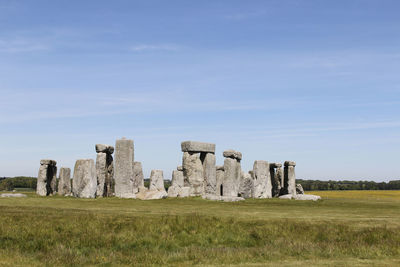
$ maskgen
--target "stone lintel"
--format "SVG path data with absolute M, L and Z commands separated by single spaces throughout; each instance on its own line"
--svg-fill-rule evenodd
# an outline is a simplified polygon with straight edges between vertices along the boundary
M 285 161 L 284 164 L 285 167 L 290 166 L 296 166 L 296 162 L 292 161 Z
M 223 152 L 223 156 L 226 158 L 231 158 L 239 160 L 243 159 L 242 158 L 242 153 L 234 150 L 227 150 Z
M 198 152 L 215 153 L 215 144 L 209 143 L 200 142 L 192 141 L 185 141 L 181 143 L 181 148 L 182 152 Z

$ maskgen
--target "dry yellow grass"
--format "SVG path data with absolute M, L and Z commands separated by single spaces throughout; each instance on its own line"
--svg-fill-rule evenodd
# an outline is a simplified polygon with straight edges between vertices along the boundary
M 305 192 L 308 194 L 313 194 L 318 195 L 325 199 L 349 199 L 362 200 L 381 201 L 379 200 L 386 201 L 400 201 L 400 190 L 344 190 L 340 191 L 315 191 Z

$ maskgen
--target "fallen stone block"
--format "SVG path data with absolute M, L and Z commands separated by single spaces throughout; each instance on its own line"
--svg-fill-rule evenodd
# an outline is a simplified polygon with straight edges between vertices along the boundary
M 295 200 L 307 200 L 316 201 L 321 199 L 321 197 L 316 195 L 300 194 L 296 195 L 294 197 Z
M 0 197 L 5 197 L 18 198 L 22 198 L 27 197 L 27 195 L 19 193 L 4 193 L 0 195 Z

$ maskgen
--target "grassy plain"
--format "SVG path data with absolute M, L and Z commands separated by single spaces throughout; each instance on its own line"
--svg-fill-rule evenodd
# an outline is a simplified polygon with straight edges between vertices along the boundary
M 321 191 L 310 193 L 321 195 L 324 199 L 317 202 L 271 199 L 226 203 L 209 201 L 198 198 L 143 201 L 112 198 L 104 199 L 81 199 L 58 197 L 38 197 L 33 193 L 27 193 L 27 198 L 0 198 L 0 266 L 29 265 L 33 266 L 94 265 L 113 266 L 117 265 L 154 266 L 228 265 L 247 266 L 303 266 L 400 266 L 400 191 Z

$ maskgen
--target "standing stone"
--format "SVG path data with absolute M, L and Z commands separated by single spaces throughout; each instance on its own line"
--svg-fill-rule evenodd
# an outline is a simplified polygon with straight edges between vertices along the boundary
M 241 176 L 241 180 L 239 189 L 239 193 L 241 197 L 246 198 L 244 199 L 251 198 L 253 195 L 253 190 L 254 186 L 253 183 L 253 179 L 250 173 L 242 172 Z
M 183 169 L 185 180 L 185 185 L 191 188 L 190 196 L 201 196 L 204 192 L 204 172 L 202 162 L 200 158 L 200 153 L 192 152 L 184 152 L 183 157 Z
M 296 193 L 299 194 L 304 194 L 304 190 L 301 184 L 296 184 Z
M 269 163 L 266 161 L 259 160 L 254 162 L 253 169 L 254 190 L 253 195 L 254 193 L 254 198 L 271 198 L 272 196 L 272 187 L 269 169 Z
M 211 153 L 207 153 L 205 156 L 203 163 L 204 171 L 204 187 L 205 185 L 204 193 L 207 194 L 216 195 L 217 191 L 216 184 L 216 159 L 215 155 Z
M 96 197 L 103 197 L 112 196 L 112 190 L 113 168 L 113 161 L 112 154 L 114 151 L 114 147 L 109 145 L 101 144 L 96 144 L 95 148 L 97 153 L 96 164 L 97 186 Z
M 150 183 L 149 190 L 152 190 L 165 191 L 163 176 L 163 171 L 161 170 L 152 170 L 151 173 L 150 179 Z
M 224 170 L 223 191 L 223 196 L 232 197 L 238 197 L 239 193 L 239 188 L 241 177 L 241 169 L 240 160 L 237 158 L 227 157 L 224 161 Z M 225 153 L 224 151 L 224 155 L 225 157 Z
M 282 167 L 282 164 L 279 164 L 276 169 L 275 176 L 276 174 L 276 179 L 280 181 L 281 188 L 280 191 L 279 195 L 285 194 L 283 193 L 284 187 L 284 176 L 283 171 L 281 167 Z
M 184 178 L 183 171 L 173 170 L 172 177 L 171 185 L 168 189 L 168 197 L 178 197 L 182 195 L 182 189 L 184 186 Z
M 57 173 L 56 161 L 52 160 L 45 159 L 40 161 L 40 166 L 38 174 L 37 182 L 37 186 L 36 193 L 41 196 L 45 196 L 52 195 L 56 193 L 56 187 L 57 181 L 56 177 Z
M 95 198 L 96 196 L 97 184 L 97 180 L 95 164 L 92 159 L 81 159 L 76 161 L 74 169 L 73 182 L 73 196 L 81 198 Z
M 222 166 L 216 166 L 216 195 L 218 196 L 222 196 L 223 194 L 223 190 L 224 172 L 224 167 Z
M 58 190 L 58 194 L 62 196 L 70 196 L 71 194 L 71 172 L 70 168 L 66 168 L 62 167 L 61 169 L 60 167 L 59 177 Z
M 133 163 L 134 181 L 134 185 L 133 185 L 135 193 L 141 191 L 139 190 L 144 189 L 144 178 L 142 164 L 141 162 L 135 162 Z
M 282 187 L 281 184 L 281 179 L 279 175 L 278 174 L 277 170 L 282 167 L 282 164 L 278 163 L 271 163 L 270 166 L 270 174 L 272 186 L 272 196 L 274 197 L 278 197 L 280 193 Z
M 290 194 L 293 196 L 297 195 L 296 194 L 295 168 L 296 164 L 296 163 L 292 161 L 285 161 L 284 164 L 284 190 L 283 190 L 285 194 Z
M 115 152 L 114 180 L 115 182 L 115 196 L 122 198 L 135 198 L 134 185 L 134 175 L 133 171 L 134 153 L 134 145 L 133 140 L 125 139 L 124 138 L 116 141 Z

